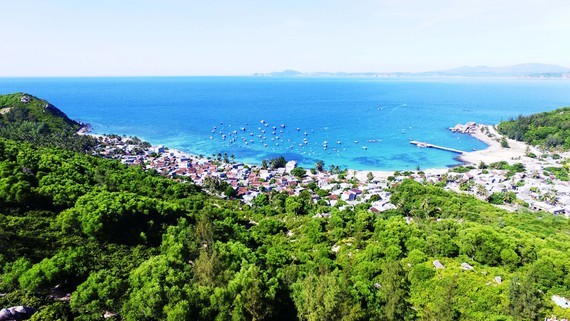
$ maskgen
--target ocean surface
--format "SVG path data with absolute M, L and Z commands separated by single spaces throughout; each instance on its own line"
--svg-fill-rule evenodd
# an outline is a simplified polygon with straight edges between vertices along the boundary
M 546 111 L 570 105 L 570 80 L 485 79 L 413 79 L 331 78 L 204 77 L 126 77 L 122 78 L 0 78 L 0 93 L 26 92 L 49 101 L 74 119 L 91 124 L 95 133 L 112 133 L 137 136 L 156 144 L 161 144 L 195 154 L 208 156 L 219 153 L 235 156 L 235 160 L 254 164 L 281 155 L 298 161 L 302 166 L 313 167 L 317 160 L 324 160 L 326 169 L 331 165 L 360 170 L 402 170 L 419 168 L 440 168 L 459 164 L 454 153 L 418 147 L 408 144 L 411 139 L 468 151 L 486 148 L 485 144 L 467 135 L 451 133 L 449 127 L 470 121 L 492 124 L 520 115 Z

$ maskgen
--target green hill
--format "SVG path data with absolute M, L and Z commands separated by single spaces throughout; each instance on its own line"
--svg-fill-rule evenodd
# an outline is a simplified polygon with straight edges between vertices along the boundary
M 0 137 L 28 142 L 38 146 L 59 147 L 79 151 L 86 151 L 91 149 L 95 144 L 94 138 L 78 135 L 77 132 L 83 125 L 70 119 L 60 110 L 48 102 L 25 93 L 14 93 L 16 94 L 0 95 Z
M 542 320 L 553 313 L 560 318 L 570 314 L 552 303 L 551 295 L 570 296 L 570 226 L 567 219 L 545 213 L 510 213 L 469 196 L 446 191 L 436 186 L 405 180 L 392 188 L 392 201 L 398 209 L 377 213 L 370 212 L 367 202 L 353 208 L 332 207 L 313 202 L 309 192 L 294 196 L 285 193 L 271 192 L 258 197 L 252 206 L 208 196 L 194 185 L 165 178 L 137 167 L 60 148 L 46 147 L 0 138 L 0 307 L 24 305 L 37 309 L 31 320 L 105 320 L 171 320 Z
M 570 149 L 570 106 L 552 111 L 534 114 L 527 116 L 520 116 L 517 118 L 502 122 L 497 127 L 498 131 L 502 134 L 512 139 L 523 141 L 532 145 L 537 145 L 547 148 L 562 149 L 566 150 Z

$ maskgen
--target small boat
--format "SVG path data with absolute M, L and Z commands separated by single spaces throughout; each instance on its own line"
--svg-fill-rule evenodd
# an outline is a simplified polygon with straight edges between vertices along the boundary
M 285 124 L 281 124 L 280 126 L 281 128 L 285 128 L 286 127 Z
M 343 143 L 339 140 L 338 142 L 337 140 L 337 144 L 341 144 Z
M 362 149 L 367 150 L 367 146 L 362 146 Z

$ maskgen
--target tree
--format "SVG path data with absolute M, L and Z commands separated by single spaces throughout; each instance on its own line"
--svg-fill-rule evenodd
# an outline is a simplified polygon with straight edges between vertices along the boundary
M 278 156 L 280 157 L 275 158 L 270 161 L 270 165 L 272 169 L 282 168 L 285 167 L 287 162 L 283 156 Z
M 320 172 L 322 172 L 324 168 L 325 163 L 324 162 L 323 160 L 318 160 L 315 165 L 315 169 Z
M 509 303 L 508 310 L 515 320 L 538 320 L 541 316 L 542 300 L 542 296 L 535 284 L 535 278 L 529 273 L 523 280 L 517 275 L 514 276 L 509 286 L 509 293 L 508 291 Z
M 127 287 L 126 282 L 121 278 L 116 276 L 112 271 L 104 270 L 100 270 L 90 275 L 85 282 L 78 286 L 75 292 L 74 291 L 70 302 L 72 309 L 82 314 L 98 314 L 105 310 L 117 312 L 121 309 L 121 303 L 120 299 Z
M 311 273 L 296 282 L 292 285 L 293 290 L 292 297 L 297 309 L 299 319 L 311 321 L 332 320 L 355 319 L 353 314 L 358 313 L 359 306 L 351 301 L 345 281 L 343 277 L 337 269 L 334 272 L 318 275 Z
M 302 179 L 304 175 L 305 177 L 306 171 L 303 167 L 295 167 L 291 172 L 291 174 L 301 179 Z
M 387 262 L 383 267 L 380 277 L 381 292 L 382 290 L 384 304 L 382 308 L 385 316 L 387 320 L 408 320 L 412 319 L 413 315 L 412 307 L 408 300 L 410 295 L 409 282 L 406 273 L 398 261 Z

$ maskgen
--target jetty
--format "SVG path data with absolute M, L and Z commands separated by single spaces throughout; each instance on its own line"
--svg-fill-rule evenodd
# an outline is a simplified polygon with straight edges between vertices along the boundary
M 441 146 L 436 145 L 424 142 L 417 141 L 411 140 L 410 143 L 419 147 L 426 148 L 431 148 L 438 149 L 455 153 L 462 154 L 466 153 L 468 152 L 452 148 Z

